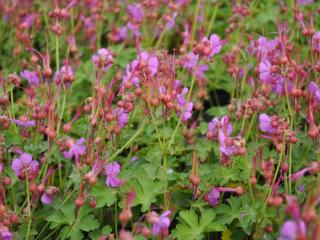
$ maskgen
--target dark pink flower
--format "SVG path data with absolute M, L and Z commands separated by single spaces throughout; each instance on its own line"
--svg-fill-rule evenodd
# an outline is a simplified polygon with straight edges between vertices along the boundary
M 315 1 L 311 0 L 297 0 L 298 5 L 304 5 L 311 4 Z
M 175 23 L 175 20 L 178 14 L 177 12 L 174 12 L 171 18 L 170 16 L 167 20 L 167 22 L 166 26 L 167 30 L 169 30 L 173 28 Z
M 202 40 L 203 43 L 209 45 L 211 50 L 209 56 L 210 57 L 211 57 L 219 53 L 221 50 L 223 44 L 222 43 L 219 36 L 215 34 L 212 34 L 209 41 L 207 37 L 203 37 Z
M 320 31 L 318 32 L 317 32 L 313 35 L 312 40 L 312 47 L 314 51 L 319 52 L 320 52 Z
M 271 66 L 272 66 L 270 62 L 268 62 L 270 61 L 266 59 L 261 62 L 260 63 L 258 68 L 259 72 L 259 78 L 262 82 L 266 83 L 270 81 L 270 77 L 272 76 L 271 71 Z
M 142 22 L 144 17 L 144 13 L 143 8 L 141 4 L 136 3 L 134 4 L 130 4 L 127 6 L 127 10 L 129 15 L 132 20 L 134 20 L 134 22 L 138 22 L 138 23 Z
M 12 240 L 13 238 L 13 236 L 8 227 L 5 226 L 1 224 L 0 231 L 1 240 Z
M 86 147 L 84 144 L 86 140 L 84 139 L 86 138 L 81 138 L 75 143 L 71 140 L 68 141 L 69 151 L 64 151 L 63 154 L 66 159 L 70 159 L 73 157 L 75 157 L 76 161 L 78 161 L 80 157 L 80 156 L 84 155 L 86 151 Z
M 23 153 L 18 157 L 20 158 L 15 158 L 12 162 L 11 167 L 15 174 L 19 179 L 25 179 L 25 178 L 27 175 L 29 179 L 32 179 L 36 177 L 39 169 L 39 163 L 35 160 L 32 159 L 32 155 L 27 153 Z
M 192 102 L 188 102 L 185 107 L 184 111 L 181 113 L 183 113 L 180 117 L 182 121 L 183 122 L 187 122 L 189 118 L 190 119 L 192 115 L 193 104 Z
M 306 231 L 306 226 L 305 224 L 301 219 L 298 224 L 297 222 L 292 220 L 288 220 L 282 225 L 281 229 L 280 238 L 279 236 L 278 240 L 296 240 L 299 235 L 304 235 L 305 237 Z
M 320 103 L 320 89 L 316 83 L 312 81 L 313 82 L 309 82 L 311 83 L 309 84 L 307 89 L 309 94 L 315 98 L 318 103 Z
M 54 80 L 56 84 L 61 84 L 66 82 L 69 83 L 73 81 L 75 77 L 74 73 L 71 67 L 67 65 L 65 65 L 61 67 L 60 71 L 56 71 L 54 77 L 55 80 Z
M 153 229 L 152 227 L 153 234 L 154 236 L 158 236 L 160 234 L 166 235 L 164 234 L 167 232 L 171 222 L 169 216 L 171 213 L 171 211 L 166 211 L 160 215 L 153 224 Z
M 312 167 L 308 167 L 304 168 L 297 172 L 291 175 L 292 182 L 293 181 L 295 181 L 301 179 L 304 175 L 306 173 L 310 171 L 316 170 L 319 167 L 315 166 L 310 166 Z
M 20 73 L 21 77 L 27 80 L 29 85 L 32 86 L 37 86 L 41 83 L 40 82 L 39 78 L 36 72 L 35 71 L 31 71 L 25 70 Z
M 33 120 L 27 120 L 23 121 L 25 120 L 12 119 L 12 122 L 24 128 L 33 127 L 35 126 L 35 121 Z
M 124 128 L 128 122 L 129 118 L 128 113 L 122 108 L 117 108 L 115 109 L 114 109 L 113 113 L 116 115 L 117 123 L 121 128 Z
M 183 67 L 188 69 L 192 71 L 193 69 L 197 64 L 199 58 L 200 57 L 192 52 L 189 52 L 187 56 L 182 60 L 184 60 Z
M 214 186 L 209 193 L 208 196 L 208 202 L 211 207 L 215 206 L 219 203 L 220 193 Z
M 267 114 L 263 113 L 259 115 L 259 127 L 261 131 L 268 133 L 273 133 L 277 130 L 273 127 L 272 128 L 272 123 L 271 116 L 270 118 Z
M 49 195 L 49 194 L 45 192 L 45 193 L 42 194 L 41 198 L 41 202 L 46 205 L 50 205 L 52 203 L 53 199 L 52 195 Z
M 120 27 L 120 28 L 115 30 L 116 34 L 115 35 L 115 41 L 118 42 L 124 41 L 127 37 L 127 34 L 128 30 L 127 26 L 122 26 L 124 27 Z
M 122 182 L 118 177 L 119 172 L 120 174 L 120 164 L 116 162 L 110 162 L 112 163 L 107 164 L 105 172 L 106 176 L 106 180 L 105 182 L 107 186 L 115 187 L 119 187 L 122 183 Z
M 153 76 L 157 73 L 158 69 L 158 67 L 159 63 L 157 57 L 153 56 L 151 56 L 147 53 L 146 52 L 142 52 L 139 57 L 139 61 L 141 61 L 146 64 L 147 64 L 148 68 L 149 71 L 151 76 Z
M 101 68 L 104 71 L 106 71 L 112 66 L 113 62 L 113 58 L 111 52 L 104 48 L 102 48 L 97 51 L 97 54 L 94 54 L 92 57 L 92 61 L 97 68 Z
M 95 182 L 97 177 L 102 170 L 104 166 L 105 162 L 103 159 L 96 159 L 93 166 L 91 171 L 86 174 L 86 179 L 90 181 L 91 182 Z

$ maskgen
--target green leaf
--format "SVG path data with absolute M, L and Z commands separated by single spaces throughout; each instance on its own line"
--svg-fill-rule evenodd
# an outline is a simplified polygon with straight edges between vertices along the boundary
M 89 215 L 84 216 L 79 219 L 79 221 L 77 221 L 74 227 L 75 227 L 84 231 L 87 232 L 97 229 L 99 227 L 99 223 L 98 220 L 96 220 L 94 215 L 93 214 L 89 214 Z
M 194 211 L 192 210 L 188 210 L 190 211 L 181 211 L 179 214 L 179 215 L 185 222 L 186 223 L 192 228 L 197 228 L 198 226 L 198 217 Z
M 176 229 L 173 232 L 173 236 L 177 237 L 177 239 L 191 239 L 189 240 L 203 239 L 204 233 L 225 231 L 228 228 L 221 223 L 215 221 L 216 212 L 212 209 L 202 209 L 200 218 L 193 209 L 186 211 L 180 211 L 178 220 L 179 219 L 181 223 L 177 225 Z
M 100 182 L 96 184 L 92 187 L 91 194 L 96 200 L 96 207 L 98 208 L 106 206 L 110 206 L 114 204 L 116 200 L 116 190 L 106 186 L 104 183 Z
M 141 204 L 141 211 L 146 212 L 149 208 L 151 204 L 152 203 L 156 201 L 156 196 L 160 193 L 158 192 L 162 192 L 163 187 L 163 183 L 158 181 L 151 181 L 147 178 L 143 178 L 141 177 L 136 181 L 132 181 L 131 183 L 134 188 L 135 188 L 136 192 L 136 198 L 134 202 L 134 205 Z
M 64 214 L 65 219 L 70 226 L 73 222 L 75 217 L 74 212 L 75 214 L 75 204 L 73 203 L 68 203 L 60 207 L 61 212 Z

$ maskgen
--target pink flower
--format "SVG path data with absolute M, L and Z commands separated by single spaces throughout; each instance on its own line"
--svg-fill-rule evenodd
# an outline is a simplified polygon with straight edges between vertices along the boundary
M 194 52 L 189 52 L 187 56 L 182 60 L 184 60 L 183 67 L 188 69 L 189 70 L 193 70 L 193 69 L 196 65 L 198 61 L 199 56 L 193 53 Z
M 175 20 L 178 14 L 177 12 L 174 12 L 172 16 L 173 17 L 169 17 L 166 25 L 167 30 L 169 30 L 173 28 L 175 23 Z
M 1 240 L 12 240 L 13 238 L 13 236 L 8 227 L 5 226 L 1 224 L 0 228 L 0 232 Z
M 312 47 L 314 51 L 319 52 L 320 52 L 320 31 L 318 32 L 317 32 L 313 35 L 312 40 Z
M 215 206 L 219 203 L 220 193 L 214 186 L 209 193 L 208 196 L 208 202 L 211 207 Z
M 190 119 L 192 115 L 193 104 L 192 102 L 188 102 L 181 117 L 182 122 L 187 122 L 189 118 Z
M 15 174 L 19 179 L 25 179 L 25 178 L 27 175 L 29 179 L 32 179 L 36 177 L 39 169 L 39 163 L 35 160 L 32 159 L 32 155 L 27 153 L 22 153 L 20 156 L 12 161 L 11 167 Z
M 29 85 L 32 86 L 38 86 L 40 83 L 40 81 L 36 72 L 35 71 L 31 71 L 25 70 L 20 73 L 21 77 L 22 77 L 27 80 Z
M 55 73 L 54 80 L 56 84 L 69 83 L 73 81 L 75 77 L 74 73 L 71 67 L 67 65 L 65 65 L 61 67 L 60 71 L 58 71 Z
M 46 205 L 50 205 L 51 204 L 53 200 L 52 196 L 45 192 L 45 193 L 42 194 L 41 198 L 41 202 Z
M 311 4 L 315 1 L 311 0 L 297 0 L 298 5 L 304 5 Z
M 223 44 L 222 43 L 219 36 L 215 34 L 212 34 L 209 41 L 207 37 L 203 37 L 202 40 L 203 43 L 209 45 L 209 46 L 211 50 L 209 56 L 210 57 L 211 57 L 219 53 L 221 50 Z
M 128 122 L 129 119 L 128 114 L 123 108 L 117 108 L 115 109 L 114 109 L 113 113 L 116 115 L 117 123 L 121 128 L 124 128 Z
M 168 217 L 171 213 L 171 211 L 166 211 L 160 215 L 153 224 L 153 229 L 152 227 L 153 234 L 154 236 L 158 236 L 160 234 L 165 235 L 168 230 L 168 229 L 170 225 L 170 218 Z
M 102 48 L 97 51 L 97 54 L 94 54 L 92 57 L 92 61 L 95 65 L 97 68 L 101 68 L 104 71 L 106 71 L 112 66 L 113 62 L 113 58 L 111 52 L 104 48 Z
M 24 120 L 12 119 L 12 122 L 24 128 L 33 127 L 35 126 L 35 121 L 33 120 Z
M 293 181 L 295 181 L 301 179 L 304 175 L 306 173 L 310 171 L 316 170 L 319 167 L 315 166 L 310 166 L 312 167 L 308 167 L 304 168 L 297 172 L 291 175 L 292 182 Z
M 120 164 L 116 162 L 110 162 L 112 163 L 107 164 L 105 172 L 106 176 L 106 180 L 105 182 L 107 186 L 115 187 L 119 187 L 122 183 L 122 182 L 118 177 L 119 172 L 120 174 Z
M 121 27 L 114 32 L 116 32 L 115 37 L 115 41 L 118 42 L 124 41 L 127 37 L 127 26 L 122 26 L 124 27 Z
M 153 76 L 157 73 L 158 69 L 159 62 L 158 61 L 157 57 L 153 56 L 151 56 L 147 53 L 146 52 L 142 52 L 139 57 L 140 58 L 139 60 L 146 64 L 147 64 L 148 68 L 149 71 L 151 76 Z
M 259 115 L 259 127 L 261 131 L 268 133 L 273 133 L 277 130 L 273 127 L 272 126 L 272 122 L 271 118 L 266 114 L 264 113 Z
M 72 159 L 70 158 L 75 157 L 76 161 L 78 161 L 80 157 L 81 156 L 85 154 L 86 150 L 86 146 L 84 144 L 86 140 L 84 139 L 86 138 L 81 138 L 75 143 L 72 141 L 68 141 L 69 149 L 69 151 L 64 151 L 63 154 L 66 159 Z
M 86 179 L 90 181 L 88 182 L 95 182 L 97 177 L 102 170 L 104 166 L 105 161 L 101 159 L 96 159 L 93 166 L 91 171 L 86 174 Z
M 130 4 L 127 6 L 127 10 L 130 17 L 131 18 L 136 22 L 140 23 L 141 22 L 142 22 L 144 17 L 144 13 L 143 8 L 141 4 L 135 3 L 137 4 Z
M 258 68 L 259 72 L 259 78 L 262 82 L 266 83 L 269 82 L 271 75 L 271 66 L 272 66 L 270 62 L 268 62 L 270 61 L 266 59 L 261 62 L 260 63 Z
M 296 240 L 299 235 L 304 235 L 305 237 L 306 231 L 306 227 L 305 223 L 301 220 L 297 223 L 297 222 L 292 220 L 288 220 L 282 225 L 281 229 L 281 233 L 279 238 L 277 239 L 280 240 Z
M 313 82 L 309 82 L 311 83 L 309 84 L 307 89 L 310 95 L 311 93 L 312 97 L 313 95 L 319 104 L 320 102 L 320 89 L 316 83 L 312 81 Z

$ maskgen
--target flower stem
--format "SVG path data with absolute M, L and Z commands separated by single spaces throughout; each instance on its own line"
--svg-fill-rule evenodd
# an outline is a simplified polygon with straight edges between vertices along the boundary
M 145 125 L 145 123 L 143 123 L 141 127 L 139 129 L 125 144 L 118 150 L 108 159 L 107 160 L 106 162 L 110 162 L 111 161 L 115 158 L 128 146 L 143 132 Z
M 27 200 L 28 216 L 29 217 L 28 221 L 28 225 L 27 229 L 26 238 L 24 239 L 28 240 L 29 238 L 30 230 L 32 219 L 31 210 L 30 201 L 29 182 L 28 178 L 28 174 L 27 173 L 26 180 L 26 188 Z
M 191 49 L 194 41 L 196 31 L 197 27 L 197 20 L 199 13 L 201 0 L 197 0 L 196 6 L 195 13 L 193 21 L 192 30 L 191 40 L 190 42 L 189 49 Z

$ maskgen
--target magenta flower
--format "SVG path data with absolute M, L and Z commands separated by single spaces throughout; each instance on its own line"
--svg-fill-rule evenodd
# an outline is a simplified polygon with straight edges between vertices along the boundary
M 202 42 L 205 44 L 209 44 L 211 51 L 209 55 L 209 57 L 211 57 L 219 53 L 221 50 L 223 44 L 222 43 L 219 36 L 215 34 L 212 34 L 209 41 L 207 37 L 203 37 L 202 40 Z
M 70 83 L 75 77 L 74 73 L 71 67 L 67 65 L 65 65 L 61 67 L 60 71 L 56 71 L 54 77 L 56 85 L 57 84 L 61 84 L 65 82 L 66 82 Z
M 147 53 L 146 52 L 142 52 L 140 55 L 140 61 L 141 61 L 147 64 L 149 71 L 151 76 L 153 76 L 157 73 L 159 64 L 158 60 L 155 56 L 151 56 Z
M 41 202 L 45 205 L 49 205 L 51 204 L 53 200 L 52 195 L 49 195 L 49 194 L 45 192 L 45 193 L 42 194 L 41 198 Z
M 188 88 L 186 87 L 184 87 L 179 95 L 178 93 L 176 97 L 178 104 L 179 102 L 179 105 L 183 107 L 186 103 L 186 95 L 188 92 Z
M 279 236 L 278 240 L 294 240 L 298 239 L 298 236 L 301 235 L 305 235 L 306 233 L 306 228 L 305 224 L 301 219 L 298 224 L 297 222 L 292 220 L 288 220 L 282 225 L 281 229 L 280 238 Z
M 276 74 L 273 80 L 272 87 L 272 91 L 278 94 L 282 95 L 286 95 L 287 91 L 289 93 L 291 92 L 293 87 L 293 83 L 287 79 L 282 77 L 281 75 L 277 74 Z
M 225 134 L 227 133 L 223 131 L 219 131 L 218 137 L 220 145 L 219 148 L 221 152 L 227 156 L 230 156 L 234 154 L 235 152 L 235 148 L 233 143 L 232 138 L 228 138 L 230 137 L 229 136 Z M 229 139 L 232 141 L 229 144 Z
M 135 37 L 139 37 L 140 36 L 139 25 L 131 23 L 130 21 L 128 24 L 127 22 L 127 27 L 130 31 L 131 29 L 131 31 Z
M 188 102 L 186 105 L 182 115 L 180 117 L 182 121 L 183 122 L 187 122 L 189 118 L 190 119 L 192 115 L 193 104 L 192 102 Z
M 205 72 L 208 71 L 208 65 L 204 64 L 199 64 L 197 69 L 196 72 L 196 76 L 198 80 L 199 80 L 203 79 L 204 75 Z
M 126 72 L 123 76 L 121 88 L 120 92 L 121 94 L 124 90 L 125 84 L 127 83 L 131 83 L 135 86 L 138 87 L 139 85 L 139 78 L 137 77 L 138 73 L 136 70 L 138 65 L 138 60 L 134 60 L 129 64 L 126 65 Z
M 93 166 L 91 171 L 86 174 L 86 179 L 90 181 L 95 182 L 96 180 L 96 178 L 102 170 L 104 166 L 105 161 L 101 159 L 96 159 Z
M 271 75 L 272 77 L 271 70 L 271 66 L 272 66 L 270 62 L 268 62 L 270 61 L 266 59 L 261 62 L 260 63 L 258 67 L 259 73 L 259 78 L 262 82 L 266 83 L 269 82 Z
M 165 212 L 161 214 L 159 218 L 153 223 L 153 229 L 152 227 L 153 234 L 154 236 L 158 236 L 160 234 L 166 235 L 164 234 L 167 232 L 170 225 L 170 218 L 168 217 L 171 213 L 171 211 L 165 211 Z
M 24 120 L 12 119 L 12 122 L 24 128 L 33 127 L 35 126 L 35 121 L 33 120 Z
M 12 161 L 11 167 L 15 174 L 19 179 L 25 179 L 25 178 L 27 175 L 29 179 L 32 179 L 36 177 L 39 169 L 39 163 L 35 160 L 32 159 L 32 155 L 27 153 L 22 153 L 20 156 Z
M 113 62 L 113 58 L 111 52 L 104 48 L 102 48 L 97 51 L 97 54 L 94 54 L 92 57 L 92 61 L 97 68 L 101 68 L 104 71 L 106 71 L 112 66 Z
M 317 32 L 313 35 L 312 40 L 312 47 L 314 51 L 319 52 L 320 52 L 320 31 L 318 32 Z
M 207 134 L 206 133 L 207 138 L 211 140 L 216 139 L 217 139 L 218 135 L 219 125 L 219 119 L 216 117 L 212 119 L 211 122 L 208 123 L 208 127 Z
M 124 128 L 128 122 L 129 118 L 128 113 L 122 108 L 117 108 L 115 109 L 114 109 L 113 113 L 116 115 L 117 123 L 121 128 Z
M 127 37 L 127 30 L 128 32 L 127 26 L 123 26 L 123 27 L 118 28 L 120 29 L 116 29 L 115 40 L 116 42 L 120 42 L 125 40 Z
M 313 95 L 319 104 L 320 102 L 320 89 L 316 83 L 312 81 L 308 86 L 308 89 L 307 89 L 310 95 L 311 93 L 312 97 Z
M 216 118 L 215 118 L 210 122 L 208 126 L 208 130 L 206 135 L 208 139 L 213 140 L 219 139 L 219 148 L 220 150 L 223 154 L 223 156 L 228 156 L 235 155 L 241 152 L 243 146 L 243 141 L 241 137 L 240 136 L 234 137 L 230 136 L 232 132 L 233 128 L 227 116 L 223 116 L 220 121 Z
M 178 14 L 177 12 L 174 12 L 172 16 L 173 17 L 169 17 L 166 25 L 167 30 L 169 30 L 173 28 L 175 23 L 175 20 Z
M 64 151 L 63 154 L 66 159 L 70 159 L 73 157 L 75 157 L 76 161 L 78 161 L 80 157 L 80 156 L 84 155 L 86 151 L 86 147 L 84 144 L 86 140 L 84 139 L 86 138 L 81 138 L 75 143 L 71 140 L 70 139 L 67 143 L 69 146 L 69 151 Z
M 32 86 L 38 86 L 40 83 L 40 81 L 36 72 L 35 71 L 31 71 L 25 70 L 20 73 L 21 77 L 22 77 L 27 80 L 29 85 Z
M 301 179 L 304 175 L 306 173 L 310 171 L 316 170 L 317 168 L 317 166 L 310 166 L 312 167 L 308 167 L 304 168 L 297 172 L 291 175 L 292 182 L 293 181 L 295 181 Z
M 13 239 L 13 235 L 12 234 L 8 228 L 4 226 L 2 226 L 0 230 L 0 232 L 1 240 L 11 240 Z
M 106 180 L 105 182 L 107 186 L 115 187 L 119 187 L 122 183 L 122 182 L 118 177 L 119 172 L 120 174 L 120 164 L 116 162 L 110 162 L 112 163 L 107 164 L 105 172 L 106 176 Z
M 272 122 L 271 117 L 270 117 L 266 114 L 264 113 L 259 115 L 259 126 L 260 130 L 267 133 L 271 133 L 271 134 L 275 132 L 277 130 L 273 127 L 272 126 Z
M 215 206 L 219 203 L 220 193 L 214 186 L 209 193 L 208 196 L 208 202 L 211 207 Z
M 200 57 L 192 52 L 189 52 L 187 56 L 186 56 L 184 60 L 183 67 L 188 69 L 189 70 L 193 70 L 193 69 L 196 65 L 198 61 L 199 58 Z
M 304 5 L 311 4 L 315 1 L 311 0 L 297 0 L 298 5 Z
M 129 4 L 127 7 L 128 15 L 129 13 L 130 18 L 134 20 L 134 21 L 139 23 L 143 21 L 144 15 L 144 13 L 143 8 L 141 4 L 135 3 L 137 4 Z
M 235 148 L 233 144 L 233 142 L 230 137 L 231 134 L 233 129 L 232 125 L 231 125 L 228 117 L 227 116 L 223 116 L 220 121 L 220 127 L 218 135 L 220 146 L 219 148 L 222 153 L 228 156 L 230 156 L 234 154 Z M 228 140 L 230 139 L 231 141 Z

